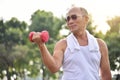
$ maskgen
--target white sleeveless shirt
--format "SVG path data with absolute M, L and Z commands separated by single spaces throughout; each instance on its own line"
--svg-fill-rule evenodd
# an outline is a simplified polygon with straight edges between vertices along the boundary
M 88 41 L 88 45 L 86 46 L 80 46 L 77 40 L 73 34 L 71 33 L 67 38 L 67 47 L 64 54 L 63 67 L 62 65 L 63 71 L 63 73 L 62 80 L 100 80 L 99 75 L 99 70 L 100 64 L 101 54 L 99 50 L 99 46 L 97 42 L 96 38 L 94 38 L 91 34 L 90 35 L 88 31 L 86 31 L 87 33 Z

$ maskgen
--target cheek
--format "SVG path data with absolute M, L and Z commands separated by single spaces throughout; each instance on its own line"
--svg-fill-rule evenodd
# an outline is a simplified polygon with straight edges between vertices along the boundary
M 81 22 L 77 22 L 77 26 L 82 27 L 83 23 Z
M 82 21 L 80 21 L 76 23 L 80 26 L 78 27 L 82 27 L 80 28 L 84 27 L 84 21 L 80 20 Z
M 78 26 L 78 29 L 83 30 L 84 28 L 84 24 L 82 23 L 80 23 L 76 26 Z

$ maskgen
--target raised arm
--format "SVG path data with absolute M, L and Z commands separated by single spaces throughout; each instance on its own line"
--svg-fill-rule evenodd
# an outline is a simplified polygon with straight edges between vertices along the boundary
M 40 51 L 42 59 L 42 60 L 45 65 L 50 71 L 50 72 L 54 73 L 58 71 L 60 68 L 62 64 L 63 58 L 65 48 L 66 44 L 65 46 L 66 41 L 64 40 L 60 40 L 60 41 L 56 43 L 53 53 L 53 55 L 51 55 L 46 46 L 44 42 L 42 42 L 39 36 L 39 33 L 37 33 L 33 35 L 33 39 L 35 43 L 36 42 L 38 44 Z

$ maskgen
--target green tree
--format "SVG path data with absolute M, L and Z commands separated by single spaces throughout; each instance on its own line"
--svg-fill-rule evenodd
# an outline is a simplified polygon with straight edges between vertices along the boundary
M 107 20 L 107 24 L 108 23 L 110 27 L 110 31 L 109 29 L 106 34 L 105 39 L 108 45 L 110 62 L 111 64 L 110 63 L 111 66 L 112 71 L 113 70 L 118 69 L 116 70 L 120 70 L 120 43 L 119 45 L 120 41 L 120 17 L 119 16 L 115 16 L 115 17 L 109 20 Z
M 0 60 L 1 65 L 0 66 L 0 73 L 2 73 L 2 70 L 6 70 L 7 72 L 7 76 L 8 80 L 10 80 L 10 78 L 12 75 L 13 74 L 11 70 L 14 66 L 14 60 L 17 59 L 13 56 L 12 51 L 13 47 L 19 44 L 25 44 L 25 40 L 24 40 L 23 36 L 25 33 L 26 28 L 27 24 L 23 21 L 23 22 L 18 21 L 16 17 L 15 19 L 14 17 L 12 18 L 8 21 L 4 22 L 3 20 L 0 20 L 0 47 L 1 45 L 0 50 L 1 48 L 0 55 L 1 59 Z
M 50 12 L 47 12 L 43 10 L 38 10 L 34 12 L 31 18 L 31 25 L 29 26 L 29 30 L 32 31 L 39 31 L 37 32 L 45 30 L 49 31 L 50 37 L 55 40 L 55 38 L 56 40 L 59 33 L 60 28 L 61 30 L 61 25 L 65 23 L 64 20 L 58 18 L 53 16 L 54 15 Z

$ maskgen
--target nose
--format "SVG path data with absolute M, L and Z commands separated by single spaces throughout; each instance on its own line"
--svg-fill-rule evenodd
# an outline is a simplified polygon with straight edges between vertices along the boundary
M 67 23 L 68 26 L 72 26 L 70 25 L 74 24 L 74 22 L 71 18 Z

